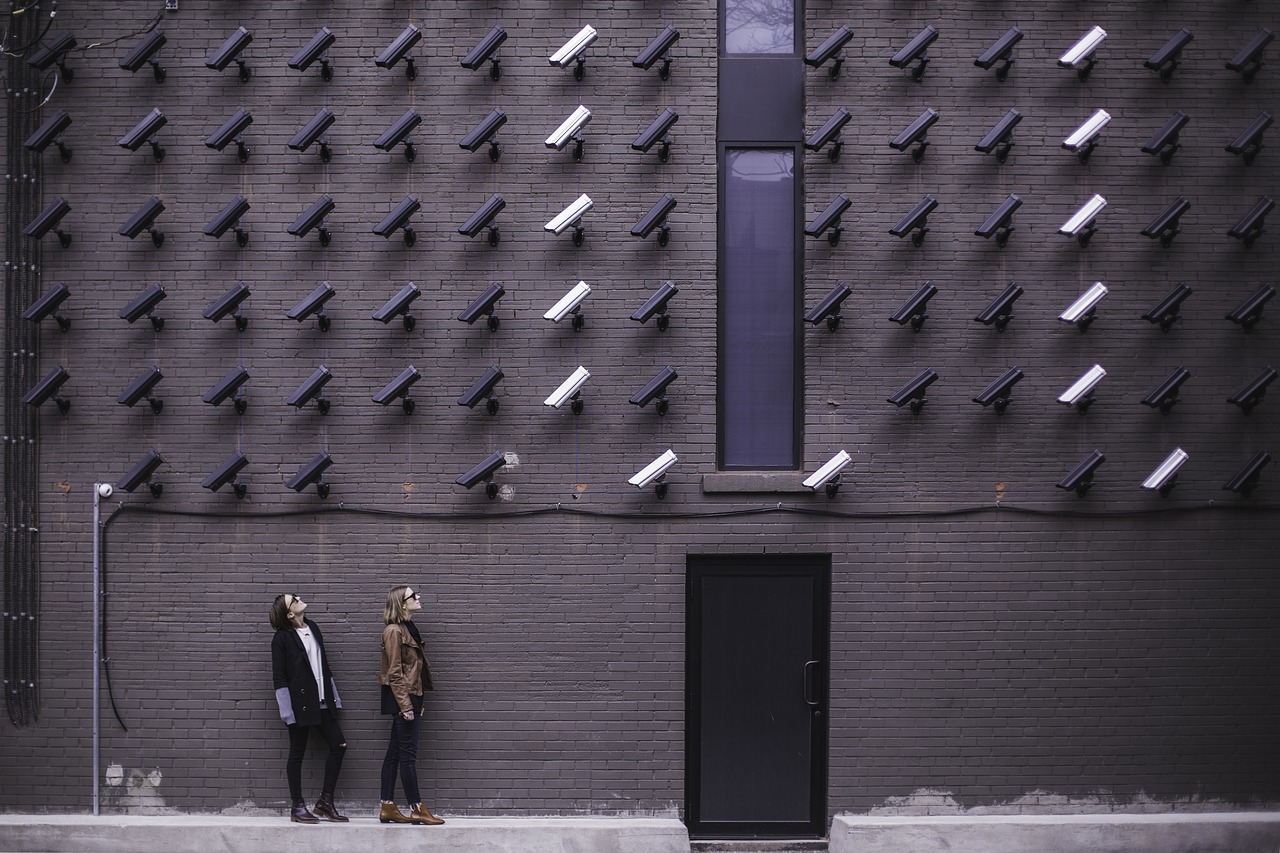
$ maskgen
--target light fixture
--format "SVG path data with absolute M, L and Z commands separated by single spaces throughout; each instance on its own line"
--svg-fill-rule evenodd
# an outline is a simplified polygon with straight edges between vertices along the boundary
M 1233 311 L 1225 315 L 1225 318 L 1238 325 L 1247 333 L 1262 319 L 1264 304 L 1276 295 L 1276 287 L 1264 284 L 1261 288 Z
M 507 38 L 507 34 L 504 28 L 500 26 L 494 26 L 460 61 L 461 66 L 469 70 L 478 70 L 486 61 L 491 62 L 490 78 L 495 81 L 499 80 L 502 74 L 499 60 L 494 54 Z
M 406 331 L 412 331 L 416 324 L 415 318 L 410 314 L 410 304 L 421 295 L 420 289 L 414 282 L 409 282 L 372 315 L 373 319 L 388 325 L 396 316 L 401 316 Z
M 1180 232 L 1179 223 L 1180 217 L 1190 208 L 1190 203 L 1184 196 L 1179 196 L 1154 220 L 1142 231 L 1142 235 L 1154 239 L 1159 238 L 1161 245 L 1165 247 L 1170 246 L 1175 236 Z
M 842 25 L 818 46 L 804 56 L 804 63 L 812 67 L 820 67 L 829 61 L 833 62 L 828 73 L 831 80 L 839 78 L 844 58 L 842 51 L 843 47 L 851 40 L 854 34 L 851 28 L 846 25 Z
M 1168 333 L 1180 317 L 1180 308 L 1183 301 L 1192 293 L 1192 289 L 1185 284 L 1178 284 L 1154 306 L 1141 317 L 1154 324 L 1158 324 L 1163 332 Z
M 1059 229 L 1060 234 L 1075 237 L 1082 247 L 1087 246 L 1091 238 L 1097 229 L 1095 223 L 1096 218 L 1107 203 L 1106 199 L 1099 194 L 1095 194 L 1070 217 Z
M 155 29 L 143 37 L 139 42 L 118 64 L 121 68 L 135 74 L 143 65 L 148 63 L 152 66 L 153 74 L 156 83 L 162 83 L 166 77 L 166 71 L 154 57 L 167 40 L 162 30 Z
M 1020 197 L 1014 194 L 1009 194 L 1005 200 L 989 215 L 974 233 L 978 236 L 988 239 L 994 235 L 998 246 L 1002 247 L 1006 245 L 1010 234 L 1014 228 L 1012 221 L 1013 214 L 1019 209 L 1023 202 Z
M 300 409 L 309 403 L 312 399 L 316 400 L 318 412 L 322 415 L 327 414 L 330 408 L 330 403 L 323 395 L 323 388 L 332 378 L 332 373 L 322 364 L 303 381 L 286 400 L 286 404 Z
M 131 324 L 146 315 L 154 331 L 160 331 L 163 327 L 165 321 L 154 314 L 154 309 L 167 295 L 160 283 L 153 283 L 144 289 L 142 293 L 132 299 L 119 313 L 119 317 Z
M 841 471 L 853 461 L 851 456 L 846 450 L 841 449 L 801 483 L 803 487 L 814 490 L 823 489 L 828 498 L 835 498 L 841 483 Z
M 665 246 L 669 243 L 670 229 L 667 223 L 668 214 L 678 205 L 675 197 L 669 194 L 664 194 L 636 224 L 631 230 L 631 235 L 643 239 L 648 237 L 656 228 L 659 232 L 658 241 L 659 245 Z
M 834 331 L 840 324 L 842 317 L 840 310 L 842 303 L 852 294 L 852 290 L 843 282 L 838 282 L 834 288 L 815 306 L 804 315 L 804 321 L 816 325 L 825 318 L 829 331 Z
M 150 235 L 154 246 L 158 248 L 164 244 L 165 236 L 154 224 L 157 217 L 165 210 L 165 206 L 158 198 L 153 196 L 139 207 L 117 232 L 130 239 L 134 239 L 145 229 Z
M 51 144 L 55 144 L 59 151 L 62 162 L 70 162 L 74 151 L 63 142 L 62 135 L 72 123 L 72 119 L 66 111 L 59 109 L 49 116 L 32 135 L 25 140 L 24 147 L 29 150 L 40 154 Z
M 581 303 L 591 291 L 590 286 L 583 281 L 579 281 L 559 300 L 544 314 L 544 318 L 556 323 L 568 316 L 573 315 L 572 325 L 575 331 L 580 330 L 585 324 L 585 315 L 581 313 Z
M 403 59 L 406 64 L 406 76 L 410 81 L 417 78 L 413 57 L 408 55 L 410 50 L 415 46 L 422 37 L 421 30 L 411 22 L 379 55 L 375 60 L 375 65 L 381 68 L 390 68 Z
M 1012 52 L 1015 45 L 1023 39 L 1023 32 L 1016 25 L 1007 31 L 985 51 L 975 59 L 974 65 L 988 71 L 997 61 L 1002 63 L 996 70 L 996 78 L 1000 81 L 1006 80 L 1013 62 Z
M 373 142 L 374 146 L 380 150 L 390 152 L 398 145 L 403 143 L 405 147 L 404 154 L 406 160 L 410 162 L 414 161 L 416 154 L 412 141 L 407 138 L 419 125 L 422 121 L 421 117 L 414 109 L 409 109 Z
M 628 479 L 628 483 L 639 488 L 644 488 L 652 484 L 655 488 L 655 494 L 658 499 L 664 499 L 668 490 L 665 474 L 678 460 L 676 455 L 670 447 L 663 453 L 634 475 Z
M 987 154 L 995 151 L 997 162 L 1004 162 L 1013 145 L 1012 136 L 1013 129 L 1022 119 L 1022 115 L 1017 109 L 1010 109 L 984 136 L 975 146 L 975 150 Z
M 496 415 L 499 409 L 499 402 L 494 394 L 495 386 L 505 377 L 502 369 L 496 365 L 492 365 L 457 401 L 458 405 L 474 408 L 482 400 L 486 400 L 486 410 L 490 416 Z
M 145 398 L 153 414 L 159 414 L 163 409 L 163 401 L 151 393 L 164 376 L 161 371 L 156 365 L 146 369 L 131 382 L 117 398 L 117 404 L 132 407 Z
M 27 59 L 28 65 L 40 71 L 45 71 L 51 66 L 57 64 L 62 82 L 70 83 L 74 76 L 74 72 L 66 64 L 66 55 L 69 51 L 77 46 L 77 42 L 71 32 L 62 32 L 49 41 L 42 43 Z
M 643 407 L 651 401 L 656 401 L 655 408 L 660 417 L 667 413 L 669 405 L 666 395 L 666 389 L 678 377 L 678 373 L 672 368 L 668 366 L 664 368 L 638 391 L 630 397 L 629 402 L 634 405 Z
M 908 404 L 913 414 L 918 414 L 926 402 L 926 392 L 929 386 L 940 377 L 932 368 L 927 368 L 916 376 L 889 398 L 887 401 L 900 408 Z
M 237 149 L 237 158 L 240 163 L 247 162 L 249 155 L 249 151 L 241 135 L 253 122 L 252 116 L 247 109 L 240 108 L 212 134 L 206 138 L 205 145 L 213 150 L 222 151 L 231 141 L 235 141 Z
M 635 138 L 631 145 L 632 149 L 646 154 L 657 142 L 662 141 L 659 150 L 659 161 L 665 163 L 669 161 L 671 141 L 669 134 L 670 129 L 679 120 L 679 115 L 673 108 L 665 108 L 653 122 Z
M 415 196 L 407 196 L 372 229 L 374 233 L 388 239 L 395 231 L 403 229 L 403 241 L 406 246 L 412 246 L 416 241 L 416 235 L 414 231 L 409 225 L 409 221 L 413 214 L 421 208 L 421 204 Z
M 972 400 L 985 408 L 989 406 L 993 408 L 1001 416 L 1011 400 L 1011 393 L 1013 386 L 1023 378 L 1023 373 L 1018 367 L 1011 367 L 976 396 Z
M 485 483 L 485 493 L 491 500 L 498 494 L 498 486 L 492 479 L 498 469 L 504 466 L 506 462 L 505 455 L 502 451 L 495 451 L 479 463 L 456 479 L 455 483 L 469 490 L 481 482 Z
M 1070 48 L 1060 57 L 1057 64 L 1062 67 L 1075 69 L 1080 80 L 1086 81 L 1097 61 L 1095 55 L 1098 48 L 1107 37 L 1107 32 L 1101 26 L 1094 26 L 1088 31 Z
M 165 151 L 154 138 L 155 134 L 167 124 L 167 118 L 159 108 L 154 108 L 139 121 L 131 130 L 118 140 L 118 145 L 130 151 L 136 151 L 144 144 L 150 144 L 153 152 L 153 157 L 156 162 L 162 162 L 165 156 Z
M 1057 399 L 1059 403 L 1076 409 L 1081 415 L 1085 414 L 1094 401 L 1094 392 L 1097 386 L 1106 375 L 1106 371 L 1100 364 L 1095 364 L 1062 392 Z
M 1262 196 L 1255 204 L 1228 232 L 1229 236 L 1242 240 L 1246 247 L 1251 247 L 1259 236 L 1264 232 L 1265 216 L 1275 207 L 1275 202 L 1269 196 Z
M 37 324 L 47 317 L 52 316 L 62 332 L 68 331 L 71 325 L 71 320 L 57 313 L 58 308 L 70 295 L 70 290 L 61 282 L 56 282 L 53 286 L 27 308 L 22 314 L 21 318 Z
M 247 370 L 242 366 L 237 366 L 228 373 L 205 394 L 202 399 L 205 403 L 216 406 L 235 395 L 241 386 L 250 378 Z M 247 402 L 243 397 L 237 396 L 233 403 L 234 409 L 238 415 L 242 415 L 247 409 Z
M 247 486 L 239 481 L 238 476 L 239 472 L 248 465 L 248 458 L 241 452 L 237 450 L 201 481 L 201 486 L 212 491 L 216 492 L 226 485 L 230 485 L 237 499 L 243 499 L 247 493 Z
M 631 316 L 631 320 L 644 324 L 652 317 L 657 316 L 656 325 L 660 331 L 665 331 L 669 326 L 669 314 L 666 306 L 670 300 L 678 291 L 678 287 L 671 281 L 665 281 Z
M 287 144 L 290 149 L 304 152 L 314 143 L 319 142 L 321 160 L 326 163 L 330 162 L 332 155 L 325 133 L 336 122 L 336 116 L 332 110 L 327 107 L 322 107 L 304 126 L 297 131 Z
M 494 137 L 497 131 L 506 123 L 507 119 L 505 112 L 500 109 L 494 109 L 459 142 L 460 147 L 473 153 L 481 146 L 487 142 L 489 146 L 489 157 L 492 162 L 496 162 L 499 158 L 501 150 L 498 142 Z
M 549 57 L 549 64 L 563 68 L 575 63 L 574 75 L 575 79 L 581 81 L 585 74 L 585 60 L 584 51 L 597 39 L 597 31 L 587 24 L 567 40 L 565 44 Z
M 163 490 L 163 485 L 151 480 L 155 472 L 165 461 L 161 455 L 153 449 L 147 452 L 116 484 L 115 488 L 131 493 L 136 490 L 139 486 L 146 485 L 153 498 L 159 498 Z
M 1189 122 L 1189 116 L 1185 113 L 1180 111 L 1174 113 L 1150 139 L 1141 149 L 1145 154 L 1158 155 L 1163 163 L 1168 165 L 1174 155 L 1181 147 L 1179 140 L 1180 131 Z
M 582 217 L 595 206 L 592 200 L 585 192 L 572 202 L 563 210 L 544 225 L 544 230 L 554 234 L 558 235 L 572 225 L 574 229 L 573 241 L 576 246 L 581 246 L 584 240 L 584 227 L 580 224 Z
M 1081 497 L 1085 496 L 1094 483 L 1094 475 L 1097 469 L 1107 459 L 1101 451 L 1095 449 L 1070 472 L 1056 484 L 1057 488 L 1075 492 Z
M 498 226 L 492 223 L 499 212 L 505 209 L 506 203 L 502 196 L 493 194 L 475 211 L 468 218 L 458 229 L 458 233 L 473 239 L 481 230 L 489 229 L 487 239 L 490 246 L 497 246 L 500 239 Z
M 672 60 L 669 50 L 680 37 L 679 31 L 673 26 L 667 25 L 632 61 L 633 66 L 648 71 L 661 57 L 662 65 L 659 69 L 659 77 L 663 80 L 669 79 Z
M 893 313 L 889 318 L 892 322 L 902 325 L 909 323 L 914 332 L 918 332 L 927 318 L 927 306 L 930 299 L 939 291 L 931 282 L 927 281 L 918 288 L 916 292 Z
M 1108 294 L 1108 288 L 1100 281 L 1095 283 L 1064 310 L 1058 318 L 1061 322 L 1076 326 L 1083 334 L 1096 318 L 1096 309 L 1102 298 Z
M 1168 82 L 1180 63 L 1181 54 L 1186 45 L 1193 40 L 1193 35 L 1188 29 L 1182 28 L 1175 34 L 1143 64 L 1147 68 L 1159 73 L 1161 80 Z
M 889 229 L 889 233 L 900 238 L 910 234 L 913 245 L 920 246 L 929 230 L 927 226 L 928 216 L 938 205 L 937 199 L 931 195 L 926 195 L 893 227 Z
M 1189 458 L 1187 453 L 1180 448 L 1175 448 L 1143 482 L 1141 486 L 1144 490 L 1157 491 L 1163 496 L 1167 496 L 1177 484 L 1179 470 Z
M 72 235 L 58 227 L 62 219 L 72 208 L 65 198 L 59 196 L 52 202 L 30 223 L 23 230 L 24 236 L 38 240 L 51 231 L 57 236 L 60 244 L 64 249 L 72 244 Z
M 843 145 L 841 132 L 844 127 L 852 118 L 852 114 L 846 109 L 840 108 L 817 130 L 806 139 L 804 145 L 807 150 L 818 151 L 829 144 L 832 146 L 827 156 L 832 163 L 838 161 Z
M 928 144 L 927 133 L 930 127 L 938 121 L 940 116 L 938 112 L 931 108 L 927 108 L 906 128 L 897 135 L 889 144 L 891 148 L 900 151 L 904 151 L 912 146 L 917 146 L 911 151 L 914 162 L 921 162 Z
M 1153 391 L 1140 401 L 1144 405 L 1157 409 L 1163 414 L 1168 414 L 1181 399 L 1179 395 L 1179 390 L 1181 386 L 1191 375 L 1189 371 L 1182 367 L 1178 367 L 1167 377 Z
M 247 231 L 240 227 L 240 221 L 244 214 L 250 209 L 250 205 L 243 195 L 236 195 L 205 228 L 203 234 L 219 239 L 228 230 L 233 228 L 237 244 L 242 247 L 247 245 L 249 241 L 249 236 Z
M 238 331 L 243 332 L 247 327 L 247 318 L 240 312 L 240 305 L 250 294 L 249 288 L 242 282 L 238 282 L 204 311 L 202 317 L 216 323 L 225 317 L 234 313 L 234 322 Z
M 287 317 L 301 323 L 313 314 L 317 316 L 319 327 L 322 332 L 327 332 L 331 325 L 330 318 L 324 313 L 324 305 L 337 293 L 328 281 L 321 283 L 309 294 L 289 309 L 286 313 Z
M 1273 115 L 1264 111 L 1257 116 L 1226 148 L 1229 153 L 1241 156 L 1246 164 L 1251 165 L 1262 148 L 1262 138 L 1265 131 L 1273 122 Z
M 912 77 L 917 82 L 921 82 L 926 68 L 930 60 L 927 54 L 927 49 L 939 36 L 938 30 L 931 25 L 926 25 L 911 41 L 897 52 L 889 61 L 891 65 L 900 69 L 916 63 L 912 71 Z
M 250 78 L 250 70 L 245 60 L 241 59 L 239 55 L 252 40 L 252 34 L 244 27 L 240 25 L 206 61 L 206 66 L 213 70 L 221 72 L 233 61 L 237 64 L 240 83 L 247 83 Z
M 580 104 L 545 140 L 545 146 L 558 151 L 563 150 L 570 141 L 575 141 L 573 155 L 574 161 L 581 161 L 584 155 L 584 142 L 580 135 L 583 128 L 591 121 L 592 115 L 591 110 Z
M 814 219 L 807 224 L 804 230 L 805 235 L 819 238 L 827 231 L 827 240 L 831 246 L 837 245 L 843 230 L 841 223 L 842 216 L 853 203 L 846 194 L 841 193 Z
M 332 197 L 327 194 L 323 194 L 302 213 L 287 229 L 288 233 L 299 238 L 304 237 L 313 229 L 318 227 L 319 238 L 321 246 L 328 246 L 331 239 L 331 234 L 324 224 L 325 217 L 334 210 L 336 205 Z
M 1227 69 L 1240 73 L 1246 82 L 1250 82 L 1263 64 L 1262 54 L 1267 45 L 1274 39 L 1274 34 L 1271 30 L 1264 28 L 1225 65 Z
M 302 492 L 312 485 L 316 487 L 317 493 L 320 498 L 327 498 L 330 493 L 330 487 L 323 479 L 324 472 L 333 465 L 333 460 L 327 452 L 320 452 L 314 457 L 286 483 L 286 487 L 298 493 Z
M 457 316 L 459 321 L 472 325 L 482 316 L 486 316 L 489 329 L 494 332 L 499 328 L 500 320 L 494 313 L 497 302 L 505 293 L 504 287 L 499 283 L 493 282 L 483 293 L 472 302 Z
M 1098 109 L 1089 118 L 1063 141 L 1062 147 L 1077 154 L 1080 162 L 1087 162 L 1097 145 L 1097 141 L 1103 128 L 1110 122 L 1111 116 L 1106 110 Z
M 66 415 L 71 407 L 71 402 L 57 394 L 59 389 L 70 378 L 70 374 L 62 365 L 58 365 L 41 379 L 22 399 L 23 403 L 34 407 L 38 407 L 51 398 L 61 414 Z
M 1271 455 L 1264 451 L 1260 451 L 1247 462 L 1243 468 L 1224 485 L 1223 489 L 1247 496 L 1256 488 L 1262 468 L 1271 461 Z
M 382 406 L 388 406 L 397 399 L 400 399 L 403 412 L 407 415 L 411 414 L 415 407 L 415 403 L 408 395 L 411 386 L 420 379 L 420 373 L 410 364 L 372 397 L 373 402 Z
M 318 59 L 321 63 L 321 78 L 327 82 L 331 80 L 333 75 L 333 70 L 328 58 L 322 55 L 337 39 L 328 27 L 322 27 L 307 44 L 297 51 L 288 63 L 288 67 L 300 71 L 304 71 Z
M 579 365 L 544 401 L 544 405 L 558 409 L 571 400 L 570 408 L 574 415 L 579 415 L 583 409 L 583 402 L 581 398 L 581 389 L 591 374 L 585 367 Z
M 995 325 L 998 332 L 1003 332 L 1013 317 L 1013 303 L 1024 293 L 1024 288 L 1012 281 L 989 305 L 973 319 L 987 326 Z
M 1251 380 L 1226 400 L 1230 403 L 1236 405 L 1247 415 L 1263 400 L 1268 385 L 1279 375 L 1275 369 L 1268 365 L 1258 376 Z

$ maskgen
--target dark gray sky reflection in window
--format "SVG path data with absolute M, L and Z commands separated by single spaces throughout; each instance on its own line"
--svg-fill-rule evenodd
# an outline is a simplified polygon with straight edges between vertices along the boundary
M 724 53 L 729 54 L 795 54 L 795 0 L 724 0 Z

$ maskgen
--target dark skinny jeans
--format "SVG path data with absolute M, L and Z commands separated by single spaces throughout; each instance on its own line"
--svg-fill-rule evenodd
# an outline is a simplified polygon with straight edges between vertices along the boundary
M 301 775 L 301 768 L 312 730 L 318 730 L 328 746 L 322 793 L 332 796 L 335 791 L 346 748 L 346 740 L 332 710 L 328 708 L 321 708 L 319 725 L 309 726 L 294 724 L 288 726 L 290 747 L 286 769 L 291 798 L 294 803 L 303 802 Z
M 396 777 L 398 772 L 407 801 L 411 806 L 421 802 L 416 765 L 421 718 L 421 705 L 415 702 L 414 720 L 406 720 L 399 712 L 393 716 L 389 743 L 384 758 L 381 771 L 381 801 L 393 802 Z

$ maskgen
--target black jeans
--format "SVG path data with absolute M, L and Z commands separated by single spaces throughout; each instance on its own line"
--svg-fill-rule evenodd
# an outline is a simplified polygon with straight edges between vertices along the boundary
M 406 720 L 398 713 L 392 717 L 392 725 L 388 747 L 384 757 L 381 772 L 381 800 L 388 802 L 394 801 L 395 780 L 398 771 L 407 802 L 411 805 L 421 802 L 416 765 L 417 751 L 421 720 L 421 704 L 415 702 L 414 720 Z
M 327 752 L 322 793 L 332 796 L 335 790 L 346 749 L 346 740 L 332 710 L 322 707 L 320 723 L 316 726 L 307 726 L 296 724 L 288 725 L 290 748 L 286 769 L 291 798 L 294 803 L 302 802 L 301 767 L 312 729 L 318 730 L 327 743 Z

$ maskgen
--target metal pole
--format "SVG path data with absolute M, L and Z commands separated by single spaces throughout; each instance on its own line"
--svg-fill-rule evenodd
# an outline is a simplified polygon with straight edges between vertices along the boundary
M 100 499 L 104 484 L 95 483 L 93 493 L 93 600 L 92 607 L 93 639 L 92 643 L 93 653 L 92 695 L 93 713 L 92 738 L 92 767 L 93 777 L 92 800 L 92 812 L 94 816 L 99 816 L 100 740 L 100 640 L 101 634 L 100 617 L 100 538 L 101 534 L 100 519 Z

